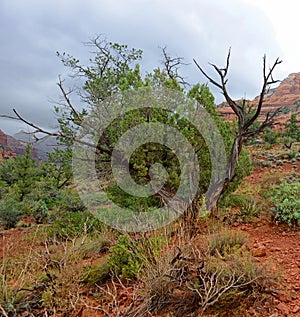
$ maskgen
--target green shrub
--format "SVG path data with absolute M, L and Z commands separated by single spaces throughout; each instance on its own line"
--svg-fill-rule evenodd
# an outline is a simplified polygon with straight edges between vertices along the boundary
M 20 204 L 16 202 L 15 197 L 11 195 L 7 195 L 0 200 L 0 223 L 2 227 L 6 230 L 12 228 L 14 228 L 18 221 L 21 219 L 22 215 L 20 209 Z
M 247 236 L 244 232 L 225 229 L 224 229 L 219 232 L 211 235 L 208 239 L 209 249 L 210 254 L 213 255 L 216 253 L 220 254 L 222 256 L 236 252 L 247 240 Z
M 146 263 L 151 262 L 155 262 L 157 257 L 159 256 L 160 250 L 162 246 L 162 241 L 161 237 L 144 238 L 137 240 L 133 240 L 131 241 L 129 237 L 125 235 L 120 236 L 116 245 L 112 248 L 112 252 L 108 258 L 108 263 L 112 268 L 115 274 L 121 278 L 131 279 L 135 279 Z
M 32 207 L 30 211 L 31 217 L 37 224 L 48 223 L 50 217 L 46 203 L 44 201 L 40 200 L 41 201 L 34 202 Z
M 284 180 L 280 184 L 273 187 L 271 191 L 271 201 L 274 207 L 272 209 L 276 222 L 279 223 L 279 222 L 286 223 L 290 226 L 293 225 L 300 225 L 300 182 L 295 182 L 289 183 Z
M 241 222 L 245 222 L 253 220 L 253 217 L 257 216 L 261 210 L 261 208 L 256 200 L 252 197 L 247 196 L 240 194 L 232 194 L 225 197 L 220 201 L 219 205 L 225 209 L 225 212 L 223 212 L 223 216 L 231 222 L 235 222 L 236 221 Z
M 134 243 L 129 241 L 129 236 L 123 235 L 119 237 L 117 244 L 113 248 L 113 252 L 109 256 L 108 260 L 108 264 L 112 267 L 113 270 L 116 275 L 122 278 L 132 279 L 136 278 L 137 275 L 141 267 L 141 264 L 134 248 Z
M 59 240 L 72 239 L 81 236 L 86 231 L 87 235 L 101 231 L 103 228 L 103 224 L 89 212 L 85 211 L 83 212 L 67 212 L 63 214 L 53 221 L 53 222 L 47 229 L 47 234 L 49 238 L 54 238 Z
M 94 264 L 86 268 L 85 269 L 82 275 L 82 282 L 90 286 L 93 286 L 97 284 L 101 284 L 103 283 L 110 278 L 111 274 L 111 268 L 109 264 L 107 262 L 103 261 L 104 262 Z
M 263 140 L 270 145 L 273 145 L 278 143 L 278 139 L 279 135 L 278 132 L 275 131 L 269 128 L 266 128 L 263 133 L 262 136 Z
M 298 151 L 294 150 L 295 151 L 291 151 L 287 153 L 287 156 L 289 160 L 295 159 L 298 155 Z
M 81 212 L 85 210 L 86 210 L 85 206 L 77 193 L 73 190 L 69 189 L 65 189 L 60 192 L 55 199 L 55 205 L 60 212 Z

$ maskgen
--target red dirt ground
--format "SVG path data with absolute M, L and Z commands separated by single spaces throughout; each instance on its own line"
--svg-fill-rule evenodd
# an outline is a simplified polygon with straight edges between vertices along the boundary
M 257 222 L 246 224 L 241 224 L 235 223 L 231 228 L 244 231 L 249 234 L 249 241 L 248 246 L 259 263 L 269 263 L 275 275 L 278 271 L 281 277 L 280 284 L 272 293 L 273 299 L 272 307 L 268 307 L 272 314 L 264 315 L 257 311 L 252 316 L 269 317 L 275 317 L 288 316 L 295 317 L 300 316 L 300 231 L 293 231 L 284 226 L 276 226 L 268 220 L 262 219 Z M 17 229 L 6 231 L 0 231 L 0 257 L 2 258 L 5 247 L 5 252 L 9 252 L 11 244 L 20 244 L 20 247 L 26 249 L 26 242 L 22 239 L 28 232 L 28 230 L 22 229 Z M 254 170 L 251 176 L 248 177 L 246 181 L 253 185 L 261 182 L 267 173 L 272 174 L 271 168 L 260 168 Z M 71 317 L 90 317 L 101 316 L 101 313 L 88 308 L 84 308 L 71 315 Z M 128 287 L 128 289 L 123 289 L 122 294 L 120 293 L 118 297 L 119 304 L 122 308 L 130 302 L 130 293 L 132 288 Z M 284 164 L 280 169 L 280 174 L 293 171 L 299 173 L 300 165 L 298 160 L 297 169 L 290 164 Z
M 255 258 L 261 263 L 271 263 L 271 267 L 275 274 L 280 273 L 281 277 L 280 287 L 275 289 L 273 295 L 273 306 L 270 310 L 274 311 L 273 317 L 278 316 L 300 316 L 300 231 L 293 232 L 284 227 L 276 226 L 271 224 L 264 220 L 262 220 L 254 224 L 248 224 L 234 225 L 234 229 L 244 231 L 249 234 L 249 240 L 248 247 L 253 251 L 258 250 L 258 256 Z M 2 238 L 0 241 L 0 253 L 2 257 L 4 245 L 7 249 L 11 243 L 22 243 L 22 239 L 26 233 L 24 230 L 11 230 L 9 231 L 1 232 Z M 77 316 L 88 317 L 101 316 L 100 312 L 86 308 Z M 127 290 L 130 294 L 130 288 L 123 290 L 123 295 L 119 298 L 125 305 L 129 298 Z M 256 316 L 265 316 L 259 314 Z

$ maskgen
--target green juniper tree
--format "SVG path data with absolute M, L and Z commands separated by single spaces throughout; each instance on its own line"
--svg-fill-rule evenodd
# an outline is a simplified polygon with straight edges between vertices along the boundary
M 7 185 L 12 187 L 19 201 L 23 201 L 24 197 L 30 193 L 35 187 L 39 172 L 32 157 L 31 146 L 26 146 L 24 155 L 19 155 L 14 159 L 8 160 L 3 163 L 0 168 L 0 176 L 1 180 L 7 183 Z
M 300 141 L 300 133 L 299 122 L 295 113 L 293 113 L 288 120 L 284 125 L 283 140 L 284 144 L 287 148 L 291 148 L 293 143 L 298 142 Z
M 58 85 L 64 100 L 64 105 L 56 106 L 55 110 L 58 115 L 59 131 L 55 132 L 46 131 L 22 118 L 16 110 L 14 110 L 17 117 L 33 127 L 36 131 L 57 137 L 67 146 L 71 145 L 79 128 L 88 114 L 102 102 L 115 95 L 121 95 L 126 92 L 149 87 L 153 89 L 163 88 L 175 90 L 184 97 L 192 99 L 206 109 L 217 125 L 224 139 L 225 146 L 228 151 L 228 159 L 233 138 L 233 131 L 228 123 L 223 123 L 218 114 L 214 102 L 214 98 L 206 85 L 197 84 L 186 88 L 187 84 L 179 74 L 178 67 L 181 63 L 181 58 L 170 58 L 163 48 L 164 67 L 155 69 L 146 75 L 142 75 L 139 64 L 142 57 L 142 51 L 130 48 L 126 45 L 122 45 L 110 42 L 98 37 L 87 44 L 95 50 L 87 66 L 81 64 L 78 59 L 65 53 L 57 53 L 64 65 L 71 69 L 73 78 L 80 80 L 82 84 L 78 91 L 83 106 L 74 106 L 71 100 L 70 93 L 64 86 L 64 82 L 60 79 Z M 121 135 L 138 124 L 145 122 L 160 122 L 172 127 L 176 127 L 192 145 L 199 161 L 201 172 L 197 197 L 201 197 L 208 189 L 211 173 L 211 165 L 208 148 L 203 137 L 190 122 L 174 113 L 155 108 L 151 109 L 143 108 L 128 112 L 110 124 L 101 136 L 97 146 L 96 164 L 99 178 L 104 181 L 108 193 L 115 192 L 115 184 L 111 179 L 110 160 L 115 145 Z M 132 156 L 130 160 L 130 173 L 137 183 L 143 184 L 149 182 L 149 170 L 153 163 L 161 163 L 168 172 L 168 177 L 163 188 L 172 194 L 176 192 L 180 177 L 179 165 L 175 155 L 167 148 L 163 146 L 149 143 L 142 146 Z M 231 184 L 236 184 L 248 170 L 244 166 L 249 166 L 246 153 L 242 152 L 241 157 L 245 157 L 239 163 L 235 161 L 236 172 L 230 178 Z M 208 210 L 213 209 L 219 197 L 215 200 L 208 196 Z M 127 193 L 117 191 L 119 194 L 128 201 Z

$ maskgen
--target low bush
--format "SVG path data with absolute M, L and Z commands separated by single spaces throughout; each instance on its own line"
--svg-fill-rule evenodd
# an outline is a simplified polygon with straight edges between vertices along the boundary
M 205 266 L 200 270 L 197 280 L 188 287 L 197 297 L 197 302 L 202 313 L 210 307 L 217 311 L 227 311 L 238 308 L 244 300 L 255 302 L 260 299 L 263 293 L 267 292 L 273 282 L 273 278 L 269 276 L 265 268 L 257 264 L 250 255 L 235 254 L 225 261 L 219 257 L 210 257 L 206 259 Z
M 225 229 L 222 229 L 221 231 L 213 234 L 208 237 L 208 243 L 209 253 L 212 255 L 218 254 L 222 256 L 225 256 L 229 254 L 235 253 L 247 240 L 247 236 L 244 232 Z
M 142 238 L 137 240 L 131 240 L 129 236 L 125 235 L 121 235 L 118 240 L 117 244 L 112 248 L 112 252 L 108 258 L 108 264 L 112 267 L 113 271 L 118 277 L 122 278 L 131 279 L 135 279 L 138 275 L 145 264 L 149 262 L 155 262 L 156 258 L 159 254 L 162 246 L 162 241 L 161 237 Z
M 250 221 L 260 213 L 261 207 L 257 201 L 257 200 L 252 197 L 246 195 L 238 194 L 231 194 L 220 201 L 219 205 L 222 209 L 221 208 L 221 213 L 230 223 L 238 221 L 239 222 L 246 222 Z
M 167 250 L 163 250 L 156 262 L 149 262 L 138 277 L 142 283 L 139 292 L 143 304 L 133 311 L 133 316 L 143 316 L 168 312 L 174 316 L 200 316 L 209 309 L 217 315 L 224 311 L 228 312 L 238 308 L 245 303 L 249 304 L 258 303 L 269 291 L 275 280 L 265 267 L 256 262 L 248 250 L 241 251 L 240 247 L 245 243 L 247 238 L 244 233 L 231 231 L 224 229 L 208 237 L 206 250 L 205 243 L 199 247 L 199 241 L 190 243 L 188 245 L 175 248 L 170 246 Z
M 66 212 L 61 215 L 58 215 L 56 219 L 51 223 L 47 229 L 47 234 L 49 239 L 55 239 L 61 241 L 67 239 L 72 239 L 80 236 L 84 234 L 90 234 L 100 232 L 103 228 L 103 224 L 88 211 L 82 212 Z
M 275 185 L 271 190 L 270 197 L 271 203 L 273 204 L 273 208 L 271 210 L 274 216 L 275 221 L 278 223 L 287 223 L 289 226 L 300 225 L 300 185 L 299 181 L 290 183 L 285 180 L 283 180 L 279 185 Z
M 36 202 L 34 202 L 31 208 L 30 213 L 31 218 L 38 224 L 44 224 L 49 222 L 50 218 L 50 217 L 46 203 L 42 200 Z
M 82 276 L 82 283 L 86 284 L 89 286 L 93 286 L 101 284 L 108 280 L 111 276 L 111 268 L 109 264 L 105 261 L 101 261 L 100 263 L 97 263 L 85 268 L 83 273 Z
M 61 212 L 76 212 L 85 211 L 86 209 L 84 204 L 77 193 L 70 189 L 64 189 L 59 195 L 56 199 L 56 208 Z
M 19 220 L 21 219 L 22 215 L 21 211 L 21 207 L 19 203 L 17 203 L 15 197 L 12 195 L 5 195 L 0 201 L 0 225 L 3 229 L 8 230 L 6 229 L 14 228 Z

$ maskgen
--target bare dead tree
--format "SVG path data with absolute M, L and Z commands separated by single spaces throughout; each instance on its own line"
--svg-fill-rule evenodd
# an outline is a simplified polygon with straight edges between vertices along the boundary
M 179 68 L 183 65 L 188 65 L 183 62 L 183 58 L 181 57 L 172 57 L 168 54 L 167 49 L 168 48 L 165 47 L 161 48 L 163 57 L 163 61 L 164 68 L 168 75 L 170 79 L 173 79 L 177 81 L 179 85 L 187 86 L 189 85 L 182 75 L 179 74 Z
M 254 114 L 246 119 L 246 110 L 244 106 L 239 104 L 230 97 L 227 88 L 228 79 L 227 78 L 230 62 L 230 49 L 227 56 L 225 68 L 220 68 L 214 64 L 210 64 L 215 70 L 219 76 L 219 81 L 216 80 L 209 76 L 197 62 L 194 58 L 194 62 L 202 74 L 215 86 L 221 89 L 226 101 L 231 109 L 232 109 L 236 117 L 238 126 L 237 132 L 232 145 L 224 179 L 219 181 L 217 185 L 211 192 L 207 193 L 206 202 L 208 210 L 214 209 L 222 193 L 228 184 L 233 178 L 235 174 L 235 170 L 237 165 L 239 156 L 244 142 L 251 136 L 258 134 L 264 130 L 265 128 L 273 125 L 275 117 L 281 111 L 281 107 L 271 113 L 267 113 L 264 119 L 257 128 L 254 128 L 254 123 L 258 118 L 261 112 L 265 97 L 271 85 L 277 83 L 279 80 L 274 80 L 273 75 L 274 70 L 282 61 L 277 58 L 271 67 L 267 71 L 266 60 L 266 54 L 263 58 L 263 82 L 258 101 L 255 107 Z

